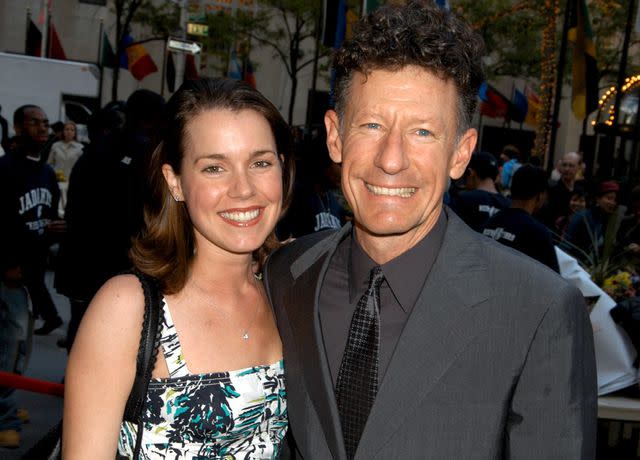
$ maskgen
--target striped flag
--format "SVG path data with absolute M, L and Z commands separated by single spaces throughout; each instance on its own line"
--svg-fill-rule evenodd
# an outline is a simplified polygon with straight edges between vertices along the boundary
M 120 58 L 120 67 L 127 69 L 136 80 L 140 81 L 148 75 L 157 71 L 158 69 L 155 63 L 143 45 L 138 43 L 134 43 L 133 38 L 127 34 L 123 40 L 125 51 Z

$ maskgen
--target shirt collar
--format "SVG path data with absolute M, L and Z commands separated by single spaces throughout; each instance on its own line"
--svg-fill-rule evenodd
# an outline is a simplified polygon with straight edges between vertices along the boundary
M 434 227 L 421 241 L 404 253 L 382 265 L 385 281 L 403 310 L 409 312 L 417 300 L 423 286 L 434 263 L 442 243 L 447 225 L 446 213 L 442 211 Z M 349 263 L 349 299 L 352 303 L 366 292 L 368 286 L 371 269 L 377 265 L 360 246 L 355 237 L 354 231 L 352 228 Z

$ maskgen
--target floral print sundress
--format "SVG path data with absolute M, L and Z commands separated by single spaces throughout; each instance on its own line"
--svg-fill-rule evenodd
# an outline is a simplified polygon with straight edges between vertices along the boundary
M 199 460 L 210 459 L 237 460 L 274 459 L 279 457 L 287 428 L 287 409 L 283 362 L 220 373 L 190 374 L 166 300 L 162 299 L 164 319 L 162 327 L 161 344 L 170 377 L 151 379 L 146 398 L 142 444 L 139 458 L 147 460 L 163 459 L 172 460 Z M 122 422 L 118 445 L 119 454 L 128 458 L 132 457 L 136 439 L 137 425 L 130 422 Z

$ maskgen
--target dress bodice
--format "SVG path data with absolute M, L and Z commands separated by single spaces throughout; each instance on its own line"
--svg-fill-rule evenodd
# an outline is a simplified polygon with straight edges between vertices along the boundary
M 165 298 L 163 302 L 164 319 L 161 344 L 169 372 L 169 378 L 154 378 L 149 383 L 143 420 L 144 428 L 140 458 L 147 459 L 197 460 L 204 459 L 273 459 L 278 457 L 287 428 L 287 409 L 283 362 L 218 373 L 193 374 L 189 372 Z M 120 454 L 130 458 L 135 444 L 137 425 L 125 421 L 121 428 L 118 449 Z

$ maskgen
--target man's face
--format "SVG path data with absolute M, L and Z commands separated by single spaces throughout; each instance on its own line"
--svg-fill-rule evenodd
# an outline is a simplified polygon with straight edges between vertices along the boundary
M 578 169 L 580 158 L 576 153 L 571 153 L 564 156 L 561 161 L 559 167 L 559 171 L 563 179 L 569 181 L 574 180 Z
M 354 73 L 342 121 L 333 110 L 326 113 L 327 143 L 332 160 L 342 163 L 342 186 L 344 194 L 353 211 L 356 224 L 356 236 L 366 251 L 371 245 L 390 249 L 388 256 L 394 257 L 409 249 L 424 237 L 435 224 L 442 209 L 442 200 L 449 178 L 457 179 L 464 173 L 477 139 L 476 130 L 470 129 L 457 139 L 457 115 L 458 93 L 453 82 L 443 80 L 427 70 L 414 66 L 408 66 L 397 71 L 375 70 L 366 76 L 361 73 Z M 379 264 L 385 261 L 374 258 Z
M 24 115 L 24 119 L 21 127 L 16 131 L 21 135 L 38 145 L 42 145 L 47 142 L 49 133 L 49 120 L 41 108 L 30 108 L 25 110 Z

